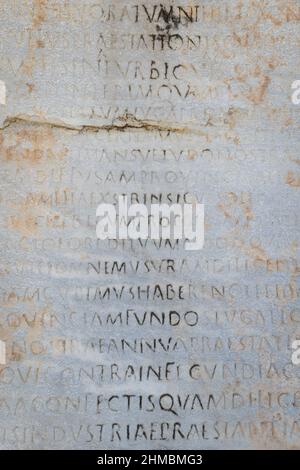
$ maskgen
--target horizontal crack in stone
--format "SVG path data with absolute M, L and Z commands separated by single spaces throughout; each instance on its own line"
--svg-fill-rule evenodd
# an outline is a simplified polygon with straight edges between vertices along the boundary
M 131 115 L 126 115 L 117 119 L 115 123 L 109 124 L 75 124 L 59 120 L 43 119 L 37 116 L 21 115 L 6 118 L 0 130 L 4 130 L 15 124 L 28 124 L 42 126 L 80 132 L 122 131 L 121 132 L 132 129 L 142 129 L 146 131 L 155 131 L 181 133 L 194 133 L 204 135 L 206 133 L 187 127 L 177 127 L 151 121 L 146 121 L 140 120 Z

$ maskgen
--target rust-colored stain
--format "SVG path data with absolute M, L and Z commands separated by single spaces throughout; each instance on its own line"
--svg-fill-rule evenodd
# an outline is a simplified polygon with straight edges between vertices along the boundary
M 28 125 L 28 126 L 15 132 L 8 129 L 3 130 L 0 134 L 1 156 L 2 159 L 7 162 L 16 162 L 21 165 L 27 163 L 31 165 L 37 165 L 43 163 L 54 161 L 58 162 L 64 159 L 68 153 L 68 149 L 56 139 L 54 131 L 51 127 L 44 128 L 32 125 Z
M 234 226 L 248 227 L 250 222 L 255 218 L 251 205 L 251 200 L 247 198 L 244 199 L 239 197 L 239 195 L 233 192 L 227 194 L 226 200 L 219 202 L 218 208 L 224 215 L 226 219 L 228 219 L 232 222 Z
M 45 46 L 45 45 L 44 41 L 40 40 L 37 40 L 36 42 L 37 48 L 44 48 Z
M 286 177 L 286 183 L 291 187 L 295 188 L 299 188 L 300 186 L 300 174 L 296 175 L 294 172 L 290 171 L 289 171 Z
M 252 259 L 257 267 L 262 266 L 266 268 L 268 272 L 284 272 L 284 265 L 283 260 L 277 259 L 273 259 L 268 255 L 266 251 L 262 246 L 258 244 L 254 246 L 245 243 L 241 241 L 240 246 L 241 251 L 251 259 Z
M 35 85 L 31 83 L 26 83 L 27 88 L 29 93 L 31 94 L 34 90 L 35 89 Z
M 47 6 L 48 0 L 34 0 L 33 5 L 33 19 L 32 24 L 33 28 L 37 29 L 38 28 L 46 21 L 47 15 Z
M 264 100 L 266 96 L 269 85 L 271 83 L 271 79 L 268 75 L 263 75 L 261 71 L 259 66 L 256 66 L 254 70 L 250 76 L 240 71 L 236 70 L 237 74 L 233 78 L 224 80 L 227 85 L 229 90 L 229 91 L 233 98 L 245 98 L 249 101 L 255 105 L 260 105 Z M 241 83 L 240 92 L 233 91 L 233 86 L 236 81 Z
M 1 158 L 3 164 L 15 163 L 19 169 L 28 169 L 33 167 L 48 166 L 52 163 L 58 164 L 63 161 L 68 153 L 68 148 L 61 143 L 55 135 L 55 130 L 50 126 L 45 127 L 32 124 L 26 124 L 19 129 L 14 131 L 9 128 L 3 130 L 0 134 Z M 59 215 L 47 212 L 46 206 L 39 205 L 33 200 L 29 200 L 25 198 L 25 202 L 18 205 L 18 207 L 12 207 L 13 211 L 11 215 L 7 218 L 6 228 L 17 232 L 23 236 L 38 236 L 40 233 L 40 228 L 38 222 L 40 216 L 47 217 L 47 228 L 58 228 Z
M 34 74 L 34 70 L 37 62 L 37 49 L 41 49 L 44 48 L 44 43 L 41 39 L 36 40 L 29 37 L 28 49 L 27 54 L 23 61 L 21 68 L 22 73 L 29 78 L 32 79 Z M 47 4 L 47 0 L 34 0 L 33 5 L 33 14 L 31 30 L 32 31 L 38 30 L 43 24 L 46 20 L 47 16 L 46 14 Z
M 35 213 L 33 209 L 25 207 L 22 212 L 15 215 L 10 216 L 7 223 L 7 229 L 18 232 L 20 235 L 27 236 L 37 235 L 38 231 L 38 227 L 37 216 L 40 214 Z
M 260 78 L 260 80 L 259 84 L 256 88 L 255 86 L 248 95 L 246 95 L 248 99 L 254 103 L 256 105 L 262 103 L 264 99 L 269 85 L 271 81 L 270 77 L 266 76 L 264 76 Z
M 27 55 L 24 60 L 21 68 L 24 75 L 31 79 L 33 78 L 33 74 L 34 70 L 36 57 L 35 56 L 35 49 L 30 46 L 28 51 Z
M 18 362 L 26 360 L 27 353 L 17 346 L 19 342 L 22 347 L 22 341 L 25 340 L 28 347 L 33 343 L 41 341 L 43 337 L 43 331 L 44 329 L 43 318 L 53 315 L 52 307 L 48 305 L 41 309 L 37 309 L 35 304 L 32 301 L 30 307 L 30 312 L 23 311 L 21 319 L 22 328 L 25 333 L 25 335 L 19 338 L 14 334 L 19 331 L 20 325 L 0 326 L 0 331 L 1 339 L 7 343 L 8 354 L 7 363 Z M 27 319 L 31 317 L 31 316 L 35 319 L 31 321 Z M 2 370 L 4 366 L 0 366 L 0 371 Z
M 296 145 L 297 117 L 283 83 L 286 78 L 287 88 L 296 54 L 290 50 L 299 42 L 295 27 L 300 23 L 299 2 L 293 0 L 218 2 L 185 2 L 181 9 L 190 7 L 200 18 L 182 23 L 174 2 L 161 4 L 135 2 L 123 6 L 121 1 L 96 2 L 33 0 L 20 26 L 26 29 L 18 34 L 19 55 L 12 67 L 16 77 L 8 85 L 8 107 L 0 129 L 0 159 L 8 195 L 0 198 L 4 215 L 2 226 L 8 249 L 2 268 L 4 318 L 10 310 L 23 319 L 14 325 L 0 321 L 0 339 L 8 343 L 8 367 L 24 369 L 32 358 L 28 344 L 43 343 L 50 354 L 38 353 L 31 362 L 42 370 L 53 364 L 55 382 L 42 383 L 42 387 L 3 387 L 5 394 L 27 398 L 34 394 L 82 396 L 98 390 L 98 386 L 74 383 L 72 387 L 65 386 L 59 376 L 63 368 L 71 369 L 75 376 L 79 367 L 92 368 L 102 362 L 108 370 L 110 360 L 121 369 L 125 362 L 155 367 L 169 356 L 151 352 L 103 355 L 84 356 L 76 345 L 78 335 L 84 344 L 92 338 L 137 340 L 148 333 L 144 325 L 131 326 L 90 329 L 89 319 L 97 309 L 104 318 L 107 306 L 118 313 L 124 305 L 123 296 L 104 305 L 107 299 L 93 299 L 95 278 L 85 276 L 82 266 L 95 258 L 105 265 L 125 259 L 127 266 L 166 254 L 153 248 L 152 241 L 135 251 L 131 248 L 102 250 L 95 235 L 93 196 L 105 201 L 121 191 L 145 195 L 196 189 L 207 204 L 205 211 L 205 232 L 209 232 L 202 251 L 195 254 L 173 249 L 169 257 L 186 259 L 191 255 L 202 271 L 191 270 L 187 276 L 197 295 L 178 303 L 178 310 L 197 309 L 207 317 L 208 328 L 186 326 L 152 329 L 150 337 L 164 338 L 177 333 L 182 341 L 205 338 L 208 345 L 218 334 L 221 343 L 238 343 L 239 337 L 253 336 L 253 348 L 248 356 L 247 340 L 225 356 L 208 349 L 170 357 L 184 373 L 194 358 L 205 365 L 212 360 L 219 366 L 236 362 L 237 368 L 247 361 L 256 371 L 251 378 L 216 376 L 204 383 L 191 381 L 190 377 L 140 381 L 141 394 L 148 388 L 156 392 L 165 387 L 175 397 L 180 382 L 183 394 L 200 388 L 211 394 L 225 393 L 280 392 L 298 387 L 296 380 L 280 376 L 264 379 L 263 366 L 272 359 L 280 369 L 281 362 L 290 360 L 289 345 L 284 343 L 278 365 L 274 346 L 255 347 L 256 342 L 276 335 L 283 337 L 298 331 L 290 318 L 277 323 L 277 308 L 289 310 L 298 295 L 296 280 L 300 273 L 298 262 L 299 243 L 289 229 L 297 218 L 293 205 L 300 185 L 299 161 Z M 294 448 L 295 438 L 263 432 L 261 425 L 266 421 L 292 421 L 296 410 L 292 402 L 288 407 L 248 405 L 219 408 L 205 417 L 209 427 L 217 420 L 235 426 L 233 437 L 207 437 L 202 445 L 214 448 L 239 447 L 287 449 Z M 96 437 L 87 442 L 81 433 L 81 415 L 73 410 L 67 418 L 64 409 L 58 416 L 45 414 L 37 418 L 32 412 L 28 417 L 28 426 L 44 426 L 47 431 L 61 422 L 69 435 L 61 442 L 51 442 L 50 430 L 44 442 L 18 442 L 19 447 L 64 446 L 99 447 Z M 126 285 L 133 290 L 146 279 L 158 285 L 162 282 L 178 283 L 179 278 L 160 277 L 158 271 L 141 280 L 126 267 Z M 121 410 L 119 423 L 133 427 L 139 419 L 147 427 L 154 413 L 143 414 L 143 410 Z M 158 85 L 180 88 L 181 80 L 188 83 L 191 91 L 186 97 L 181 93 L 167 95 L 166 104 L 154 91 Z M 291 203 L 282 218 L 285 233 L 281 240 L 274 214 L 280 200 L 288 195 Z M 54 342 L 65 341 L 74 340 L 74 351 L 57 350 L 66 357 L 58 359 L 50 352 Z M 46 291 L 25 305 L 17 295 L 19 287 Z M 122 171 L 135 177 L 120 188 L 115 177 L 108 184 L 102 175 Z M 136 39 L 141 34 L 166 36 L 142 49 L 142 39 L 136 54 Z M 187 448 L 196 441 L 183 440 L 178 433 L 176 438 L 168 437 L 163 446 Z M 179 37 L 193 37 L 196 31 L 201 37 L 198 48 L 181 47 Z M 272 287 L 278 283 L 280 293 L 286 283 L 297 295 L 273 297 Z M 97 68 L 97 36 L 100 32 L 106 38 L 102 47 L 103 64 Z M 140 316 L 154 306 L 136 296 L 134 305 Z M 205 416 L 183 411 L 179 418 L 184 426 Z M 48 331 L 42 317 L 54 314 L 60 323 Z M 5 421 L 6 429 L 27 425 L 24 417 Z M 97 278 L 101 287 L 112 286 L 109 270 Z M 105 371 L 102 390 L 108 393 L 114 390 Z M 155 307 L 165 314 L 171 303 L 161 303 L 158 298 Z M 169 50 L 166 38 L 173 34 L 178 38 L 172 43 L 179 49 Z M 95 415 L 85 410 L 88 428 L 94 424 Z M 104 426 L 108 429 L 113 413 L 102 414 Z M 172 65 L 179 63 L 185 69 L 177 70 L 178 78 L 172 77 Z M 70 192 L 62 204 L 55 194 L 63 191 Z M 158 174 L 157 183 L 146 182 L 151 172 Z M 14 270 L 14 262 L 22 267 L 29 264 L 36 269 Z M 13 49 L 4 42 L 4 55 L 12 56 Z M 205 287 L 218 284 L 215 298 Z M 133 444 L 133 431 L 127 443 L 124 431 L 122 446 Z M 132 62 L 138 62 L 140 69 L 133 77 Z M 145 446 L 162 446 L 150 438 Z M 137 82 L 141 87 L 140 95 L 134 99 Z M 111 435 L 109 431 L 101 445 L 106 446 Z M 150 85 L 152 91 L 144 97 L 144 88 Z M 137 387 L 128 383 L 128 394 Z M 154 19 L 161 7 L 161 20 Z M 114 277 L 119 286 L 122 275 Z M 263 220 L 269 208 L 271 216 Z M 21 350 L 26 341 L 27 353 Z M 65 269 L 54 269 L 56 263 Z M 242 320 L 245 309 L 248 320 Z M 175 180 L 165 178 L 172 173 Z M 253 320 L 253 312 L 260 314 Z

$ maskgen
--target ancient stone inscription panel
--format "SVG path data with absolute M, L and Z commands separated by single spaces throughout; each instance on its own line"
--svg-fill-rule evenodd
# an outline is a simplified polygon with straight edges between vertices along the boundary
M 0 336 L 0 449 L 300 449 L 300 387 L 299 230 L 300 2 L 296 0 L 201 0 L 197 1 L 113 0 L 1 0 L 0 5 L 0 229 L 1 233 Z M 204 204 L 204 244 L 198 249 L 187 249 L 187 238 L 122 237 L 97 238 L 97 208 L 105 203 L 117 209 L 120 196 L 127 197 L 128 206 L 161 204 L 194 207 Z

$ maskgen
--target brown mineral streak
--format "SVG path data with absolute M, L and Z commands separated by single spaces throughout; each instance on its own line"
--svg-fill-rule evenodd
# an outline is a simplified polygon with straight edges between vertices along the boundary
M 4 161 L 9 162 L 16 162 L 18 167 L 27 167 L 54 162 L 62 161 L 68 153 L 68 149 L 57 141 L 53 130 L 50 125 L 45 127 L 32 125 L 30 122 L 24 121 L 21 129 L 14 132 L 8 127 L 0 133 L 1 156 Z M 18 211 L 8 219 L 6 226 L 7 229 L 17 232 L 24 236 L 38 235 L 38 228 L 37 218 L 45 208 L 36 206 L 35 204 L 26 202 L 20 206 Z
M 23 61 L 21 69 L 25 75 L 32 79 L 33 76 L 34 69 L 36 62 L 36 50 L 44 47 L 43 41 L 38 40 L 33 42 L 30 40 L 28 45 L 29 49 L 27 55 Z M 33 0 L 33 15 L 31 31 L 37 30 L 41 26 L 46 20 L 46 12 L 47 0 Z
M 47 0 L 34 0 L 33 5 L 33 23 L 32 21 L 33 28 L 37 28 L 41 26 L 46 20 L 46 14 Z
M 248 96 L 248 99 L 257 105 L 258 104 L 262 103 L 264 99 L 269 85 L 271 81 L 270 77 L 266 76 L 264 76 L 261 80 L 259 86 L 253 90 L 251 92 Z
M 51 127 L 41 128 L 37 128 L 33 125 L 27 122 L 22 130 L 12 133 L 8 130 L 7 132 L 2 131 L 0 135 L 0 142 L 2 149 L 2 155 L 6 161 L 14 161 L 22 163 L 28 162 L 32 165 L 38 164 L 52 159 L 55 160 L 61 160 L 68 154 L 68 149 L 64 146 L 59 145 L 54 135 L 53 129 Z
M 224 215 L 225 218 L 231 221 L 234 225 L 234 229 L 231 231 L 230 236 L 240 236 L 238 246 L 240 250 L 245 256 L 249 256 L 254 262 L 258 266 L 262 264 L 267 267 L 268 272 L 284 272 L 284 263 L 282 263 L 282 267 L 280 267 L 280 261 L 285 259 L 284 255 L 275 259 L 268 255 L 265 249 L 258 244 L 253 247 L 243 240 L 241 230 L 245 230 L 249 229 L 250 221 L 256 218 L 249 201 L 238 202 L 237 197 L 234 193 L 228 193 L 231 197 L 231 201 L 226 204 L 223 202 L 219 203 L 218 208 Z M 292 279 L 300 273 L 295 266 L 295 270 L 292 273 Z M 236 214 L 235 211 L 236 208 L 241 208 L 242 212 L 242 215 Z
M 237 46 L 243 48 L 244 62 L 247 64 L 254 64 L 254 70 L 248 73 L 235 70 L 235 75 L 224 81 L 232 95 L 231 82 L 242 82 L 248 90 L 241 90 L 240 95 L 255 105 L 261 104 L 265 99 L 270 84 L 272 79 L 269 73 L 273 71 L 279 66 L 286 65 L 286 57 L 282 55 L 276 47 L 277 41 L 281 41 L 282 35 L 280 36 L 274 32 L 273 43 L 273 55 L 264 57 L 258 54 L 259 45 L 263 40 L 261 25 L 271 21 L 272 25 L 280 28 L 286 23 L 293 21 L 299 22 L 300 17 L 296 16 L 297 4 L 293 1 L 282 1 L 276 2 L 276 6 L 272 12 L 266 10 L 263 5 L 261 9 L 259 7 L 259 2 L 251 1 L 249 7 L 249 14 L 243 25 L 242 32 L 236 29 L 235 21 L 231 23 L 231 28 L 232 36 Z M 253 79 L 258 80 L 258 85 L 252 85 Z M 234 99 L 239 96 L 233 95 Z M 254 21 L 250 20 L 254 17 Z
M 249 222 L 255 218 L 249 201 L 244 201 L 238 202 L 238 196 L 234 193 L 229 193 L 230 199 L 226 205 L 223 201 L 217 206 L 223 213 L 226 218 L 231 220 L 236 225 L 240 225 L 241 227 L 243 221 L 241 216 L 235 214 L 236 209 L 241 209 L 244 219 L 245 217 L 245 222 L 243 226 L 247 227 L 249 224 Z
M 35 87 L 35 85 L 31 83 L 26 83 L 26 85 L 28 88 L 29 93 L 31 94 L 33 91 Z
M 107 125 L 97 124 L 76 124 L 33 116 L 21 115 L 7 118 L 0 133 L 0 145 L 4 143 L 4 155 L 6 160 L 27 161 L 31 164 L 41 163 L 44 159 L 38 157 L 39 151 L 48 148 L 55 148 L 58 143 L 54 136 L 54 129 L 72 132 L 122 132 L 134 129 L 140 129 L 146 132 L 158 131 L 181 134 L 191 134 L 202 135 L 208 138 L 208 134 L 202 131 L 188 127 L 177 127 L 172 124 L 139 120 L 133 116 L 128 115 L 121 117 L 114 123 Z M 245 83 L 248 88 L 243 94 L 248 101 L 255 105 L 261 105 L 265 100 L 271 79 L 267 74 L 266 70 L 261 71 L 258 66 L 254 73 L 237 75 L 227 82 L 236 81 Z M 234 227 L 230 235 L 238 233 L 248 229 L 251 221 L 256 219 L 250 201 L 240 202 L 233 200 L 229 203 L 219 203 L 218 208 Z M 248 445 L 257 449 L 279 449 L 294 448 L 286 440 L 275 435 L 270 437 L 263 434 L 255 426 Z M 268 262 L 268 271 L 276 271 L 276 260 L 270 259 L 264 248 L 258 244 L 251 247 L 248 242 L 239 239 L 239 247 L 241 252 L 255 260 L 258 264 Z M 289 19 L 283 18 L 285 5 L 295 3 L 286 0 L 276 4 L 282 16 L 277 18 L 274 13 L 264 12 L 259 18 L 253 28 L 257 28 L 258 23 L 269 20 L 274 26 L 281 27 Z M 39 28 L 46 20 L 46 8 L 47 0 L 34 0 L 32 28 Z M 29 50 L 27 59 L 24 60 L 23 71 L 27 76 L 32 77 L 36 59 L 36 51 L 34 47 Z M 30 342 L 40 339 L 42 332 L 42 324 L 33 322 L 32 329 L 28 328 L 27 339 Z M 294 188 L 300 187 L 300 177 L 289 170 L 285 183 Z M 25 226 L 20 220 L 13 228 L 21 233 L 35 233 L 37 228 L 33 223 L 33 227 Z M 239 114 L 235 110 L 228 114 L 229 129 L 233 129 L 239 121 Z M 32 216 L 31 210 L 36 206 L 32 202 L 21 207 L 26 219 Z M 16 145 L 9 146 L 8 142 L 10 138 L 8 134 L 12 131 L 18 130 L 18 125 L 23 130 L 16 132 Z M 267 412 L 257 411 L 254 419 L 264 421 L 270 418 Z M 20 159 L 23 144 L 28 144 L 31 148 L 26 159 Z M 245 37 L 239 37 L 234 33 L 240 46 L 247 49 L 249 45 Z M 4 339 L 10 342 L 12 338 L 11 330 L 1 329 Z M 278 60 L 274 59 L 268 63 L 269 69 L 274 70 L 278 64 Z M 8 359 L 18 361 L 22 359 L 20 352 Z M 64 147 L 59 157 L 63 157 L 67 154 L 68 150 Z M 35 45 L 38 49 L 43 47 L 42 41 L 37 41 Z M 284 414 L 272 417 L 276 420 L 280 420 L 284 418 Z M 251 4 L 251 8 L 257 8 L 258 2 L 254 0 Z M 34 84 L 27 84 L 30 94 L 34 88 Z M 254 77 L 258 83 L 254 86 L 249 84 Z M 261 382 L 261 388 L 267 388 L 267 383 Z M 176 26 L 175 21 L 172 27 Z
M 29 208 L 23 208 L 23 212 L 19 215 L 9 219 L 7 226 L 8 229 L 18 232 L 22 235 L 25 236 L 37 235 L 38 225 L 37 227 L 37 222 L 33 213 Z
M 296 175 L 291 171 L 289 171 L 286 177 L 286 183 L 291 187 L 295 188 L 299 188 L 300 186 L 300 174 Z
M 23 313 L 23 329 L 27 328 L 26 336 L 26 340 L 29 344 L 42 339 L 43 327 L 42 318 L 49 314 L 51 315 L 52 311 L 49 306 L 45 306 L 42 310 L 35 313 L 35 318 L 39 319 L 31 322 L 25 320 L 26 313 Z M 19 330 L 18 326 L 13 326 L 4 327 L 0 326 L 0 335 L 1 339 L 7 343 L 8 353 L 7 362 L 21 361 L 25 359 L 24 353 L 20 351 L 14 350 L 9 351 L 14 341 L 14 332 Z M 34 311 L 34 305 L 32 305 L 30 311 L 30 312 Z M 0 373 L 3 368 L 5 366 L 0 366 Z
M 11 216 L 6 226 L 7 229 L 12 230 L 18 232 L 23 236 L 31 236 L 33 235 L 37 237 L 40 236 L 39 226 L 37 221 L 39 216 L 47 216 L 47 224 L 48 228 L 63 228 L 63 222 L 60 227 L 58 224 L 61 215 L 56 214 L 50 215 L 49 210 L 46 205 L 42 205 L 35 201 L 27 201 L 23 203 L 18 205 L 18 210 L 17 215 Z

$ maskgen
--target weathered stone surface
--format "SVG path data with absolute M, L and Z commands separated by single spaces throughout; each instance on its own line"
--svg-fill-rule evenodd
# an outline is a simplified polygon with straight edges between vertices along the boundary
M 0 3 L 0 79 L 3 84 L 0 103 L 1 211 L 1 297 L 0 340 L 6 343 L 6 363 L 0 366 L 0 448 L 5 449 L 93 449 L 138 448 L 153 449 L 300 448 L 300 365 L 292 364 L 292 342 L 300 337 L 298 264 L 299 230 L 299 108 L 291 102 L 291 85 L 299 76 L 299 36 L 300 4 L 296 1 L 202 1 L 196 2 L 116 1 L 9 1 Z M 131 202 L 150 202 L 152 197 L 168 203 L 196 200 L 205 204 L 206 229 L 204 250 L 187 252 L 183 243 L 146 241 L 103 242 L 95 239 L 96 209 L 100 202 L 116 202 L 119 194 L 127 194 Z

